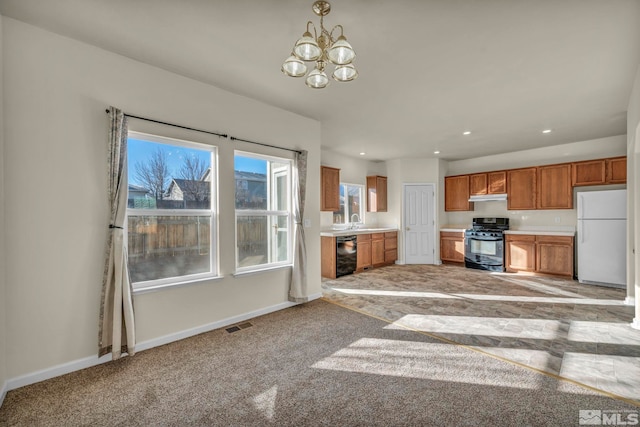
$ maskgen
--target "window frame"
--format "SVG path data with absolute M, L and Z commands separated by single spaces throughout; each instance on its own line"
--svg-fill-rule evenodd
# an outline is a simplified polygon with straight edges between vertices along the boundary
M 127 140 L 134 139 L 183 148 L 206 151 L 210 153 L 210 209 L 164 209 L 132 208 L 127 207 L 124 226 L 125 240 L 128 249 L 129 239 L 128 225 L 130 216 L 175 217 L 210 217 L 210 233 L 209 256 L 210 270 L 206 272 L 135 282 L 131 281 L 134 292 L 138 292 L 192 283 L 200 281 L 220 278 L 219 273 L 218 204 L 218 146 L 175 138 L 144 133 L 130 130 L 127 136 Z M 129 169 L 129 148 L 127 144 L 127 164 Z M 127 194 L 130 180 L 127 174 Z M 126 265 L 130 270 L 129 260 Z
M 354 213 L 349 212 L 349 214 L 345 213 L 348 209 L 347 199 L 346 195 L 348 194 L 348 187 L 358 187 L 360 194 L 360 212 L 353 212 L 358 214 L 359 219 L 359 223 L 365 223 L 366 203 L 366 190 L 365 185 L 361 184 L 348 183 L 344 182 L 340 182 L 339 186 L 341 190 L 344 186 L 344 192 L 345 196 L 343 199 L 344 206 L 343 211 L 345 211 L 344 217 L 341 222 L 335 222 L 335 215 L 340 215 L 339 213 L 333 212 L 334 218 L 334 224 L 343 224 L 347 225 L 351 223 L 351 217 Z
M 289 267 L 293 264 L 293 215 L 293 159 L 238 150 L 234 150 L 234 175 L 236 170 L 235 163 L 236 156 L 267 161 L 267 209 L 236 209 L 235 204 L 235 189 L 234 193 L 234 210 L 235 264 L 235 275 Z M 287 257 L 286 261 L 277 261 L 248 266 L 239 266 L 238 217 L 266 217 L 270 223 L 270 218 L 275 218 L 277 226 L 277 217 L 284 216 L 288 217 L 286 221 Z M 272 191 L 276 186 L 277 178 L 282 175 L 280 171 L 271 170 L 274 162 L 286 164 L 285 168 L 287 201 L 285 210 L 277 210 L 278 201 L 276 195 L 272 195 Z M 269 238 L 267 243 L 268 259 L 273 256 L 272 251 L 277 251 L 277 240 Z M 236 185 L 234 176 L 234 189 Z M 271 236 L 271 232 L 266 235 Z

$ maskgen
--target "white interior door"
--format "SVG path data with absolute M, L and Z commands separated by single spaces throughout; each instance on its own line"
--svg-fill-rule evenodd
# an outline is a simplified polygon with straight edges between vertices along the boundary
M 404 234 L 405 250 L 404 252 L 406 264 L 434 264 L 435 256 L 435 188 L 434 184 L 405 184 L 403 197 L 404 199 Z

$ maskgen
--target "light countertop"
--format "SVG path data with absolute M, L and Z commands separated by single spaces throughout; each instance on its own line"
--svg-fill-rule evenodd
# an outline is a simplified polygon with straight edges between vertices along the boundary
M 538 235 L 565 236 L 575 236 L 575 227 L 571 226 L 524 226 L 522 227 L 514 227 L 504 232 L 504 234 Z M 439 231 L 448 232 L 463 232 L 467 229 L 471 228 L 471 226 L 457 225 L 452 225 L 448 224 L 441 227 Z
M 366 234 L 377 233 L 392 232 L 396 232 L 399 230 L 394 227 L 376 227 L 374 228 L 360 228 L 356 229 L 334 230 L 330 229 L 326 230 L 322 230 L 320 234 L 323 237 L 330 237 L 351 235 Z
M 523 235 L 540 235 L 563 236 L 569 236 L 573 237 L 575 235 L 575 231 L 557 231 L 549 230 L 545 231 L 541 230 L 508 230 L 503 233 L 506 234 L 510 234 L 514 235 L 518 234 Z

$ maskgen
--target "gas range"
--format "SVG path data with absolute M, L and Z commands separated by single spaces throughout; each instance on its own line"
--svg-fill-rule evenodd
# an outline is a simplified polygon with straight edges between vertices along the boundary
M 473 218 L 472 228 L 465 230 L 465 267 L 495 271 L 503 271 L 504 247 L 504 231 L 509 229 L 509 218 Z

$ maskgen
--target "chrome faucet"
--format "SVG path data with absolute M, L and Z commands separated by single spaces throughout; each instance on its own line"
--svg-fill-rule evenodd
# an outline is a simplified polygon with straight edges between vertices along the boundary
M 357 228 L 356 227 L 356 224 L 360 222 L 359 214 L 355 213 L 351 215 L 351 224 L 350 228 L 353 229 Z M 355 221 L 354 219 L 355 216 Z

